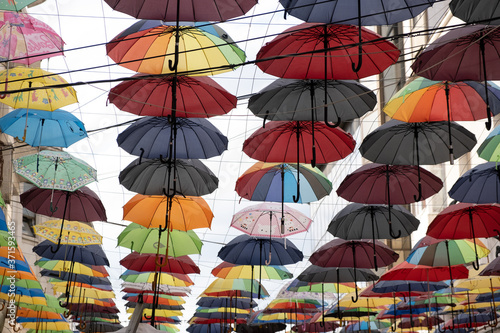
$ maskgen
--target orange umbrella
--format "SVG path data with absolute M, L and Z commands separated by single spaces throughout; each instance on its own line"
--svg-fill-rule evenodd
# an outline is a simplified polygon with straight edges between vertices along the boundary
M 189 197 L 175 196 L 172 198 L 165 196 L 150 196 L 137 194 L 125 204 L 123 208 L 124 212 L 123 219 L 128 220 L 149 228 L 156 228 L 164 226 L 167 219 L 167 205 L 170 205 L 169 200 L 171 198 L 171 206 L 168 214 L 169 228 L 184 231 L 200 228 L 210 228 L 213 217 L 213 213 L 204 199 L 200 197 Z

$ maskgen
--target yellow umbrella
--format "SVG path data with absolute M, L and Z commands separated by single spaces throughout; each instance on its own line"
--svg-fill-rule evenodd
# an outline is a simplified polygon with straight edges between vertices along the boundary
M 386 308 L 388 304 L 392 304 L 394 302 L 398 303 L 402 300 L 398 298 L 393 299 L 392 297 L 360 297 L 356 303 L 352 302 L 352 300 L 355 296 L 355 293 L 350 293 L 341 298 L 338 305 L 341 307 L 352 308 L 362 307 L 371 308 L 377 308 L 382 307 Z
M 74 261 L 72 270 L 73 274 L 85 275 L 89 276 L 98 277 L 105 277 L 109 276 L 106 270 L 103 266 L 87 266 Z M 45 269 L 61 272 L 69 272 L 71 267 L 72 261 L 56 260 L 39 260 L 34 264 Z
M 76 245 L 81 245 L 83 246 L 95 244 L 102 244 L 102 236 L 91 226 L 87 224 L 74 221 L 65 221 L 64 223 L 62 236 L 61 240 L 61 244 Z M 52 242 L 57 244 L 60 233 L 61 224 L 62 220 L 50 220 L 33 226 L 36 235 L 49 240 Z
M 73 104 L 78 102 L 75 89 L 69 86 L 62 88 L 51 88 L 7 94 L 0 102 L 8 105 L 16 109 L 21 108 L 35 109 L 47 111 L 53 111 L 67 105 Z M 69 83 L 60 76 L 43 70 L 38 68 L 29 68 L 21 66 L 9 69 L 0 73 L 0 86 L 4 87 L 6 82 L 8 82 L 5 90 L 10 91 L 25 89 L 30 87 L 35 88 L 65 84 Z
M 211 293 L 227 291 L 232 290 L 249 291 L 249 292 L 253 290 L 254 294 L 258 290 L 260 284 L 261 295 L 265 296 L 269 296 L 269 294 L 265 288 L 258 281 L 251 279 L 224 279 L 218 278 L 209 285 L 202 293 Z
M 26 329 L 33 329 L 41 331 L 45 330 L 60 331 L 66 330 L 70 330 L 70 327 L 68 322 L 62 321 L 58 321 L 56 322 L 44 322 L 40 323 L 34 322 L 30 322 L 22 323 L 22 326 Z
M 301 313 L 297 313 L 293 312 L 292 313 L 286 312 L 287 313 L 281 312 L 279 313 L 265 314 L 261 314 L 258 316 L 258 320 L 261 321 L 275 321 L 296 320 L 301 321 L 306 320 L 312 318 L 314 314 Z
M 477 276 L 476 278 L 470 279 L 457 280 L 455 284 L 456 289 L 463 288 L 479 293 L 492 292 L 492 289 L 496 289 L 500 288 L 500 277 L 481 276 Z M 464 292 L 455 292 L 458 293 L 466 293 Z
M 175 310 L 155 309 L 155 316 L 161 317 L 165 317 L 182 316 L 182 311 Z M 150 317 L 152 313 L 152 309 L 145 308 L 143 312 L 143 315 Z M 133 313 L 135 309 L 134 308 L 130 308 L 125 312 L 129 313 Z
M 72 288 L 71 286 L 72 293 L 76 298 L 76 295 L 85 295 L 85 297 L 98 299 L 111 298 L 115 298 L 116 296 L 114 292 L 110 291 L 104 291 L 97 289 L 93 288 L 81 287 L 77 287 L 73 286 Z M 59 292 L 64 293 L 66 290 L 66 286 L 53 286 L 54 293 L 55 292 Z
M 16 294 L 15 297 L 15 303 L 20 303 L 18 302 L 36 305 L 47 305 L 45 297 L 38 297 L 26 296 L 18 294 Z M 3 300 L 10 301 L 11 299 L 12 298 L 8 294 L 4 293 L 0 293 L 0 299 Z
M 199 309 L 195 312 L 206 313 L 217 313 L 215 312 L 228 313 L 246 314 L 250 313 L 250 309 L 229 308 L 225 307 L 220 307 L 218 308 L 209 308 Z
M 129 274 L 120 276 L 121 279 L 126 282 L 137 283 L 155 283 L 155 285 L 161 284 L 162 285 L 174 286 L 185 287 L 190 286 L 194 284 L 190 278 L 186 274 L 187 281 L 176 277 L 168 273 L 143 272 L 139 274 Z

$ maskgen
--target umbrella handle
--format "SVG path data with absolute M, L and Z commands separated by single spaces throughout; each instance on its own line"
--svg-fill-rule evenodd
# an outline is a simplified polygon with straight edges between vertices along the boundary
M 351 296 L 351 299 L 353 303 L 356 303 L 358 301 L 359 297 L 357 288 L 355 288 L 355 297 Z
M 179 59 L 179 57 L 178 52 L 175 52 L 174 57 L 174 61 L 171 60 L 173 59 L 169 59 L 168 64 L 170 70 L 172 71 L 176 71 L 178 65 Z
M 472 262 L 472 265 L 475 270 L 478 271 L 480 267 L 477 254 L 476 255 L 475 261 Z
M 390 328 L 392 332 L 396 332 L 397 328 L 395 319 L 393 323 L 392 321 L 391 324 Z
M 19 332 L 22 328 L 23 327 L 18 327 L 16 323 L 13 327 L 12 325 L 12 330 L 15 332 Z
M 494 324 L 491 323 L 491 321 L 488 321 L 488 326 L 492 327 L 493 328 L 497 326 L 498 324 L 498 318 L 496 313 L 496 309 L 493 309 L 493 314 L 494 318 L 493 322 Z
M 272 254 L 272 253 L 273 252 L 269 251 L 269 260 L 265 260 L 265 261 L 266 266 L 269 266 L 271 262 Z
M 68 304 L 69 303 L 65 302 L 59 301 L 59 305 L 62 307 L 66 307 Z
M 60 249 L 61 243 L 61 235 L 58 240 L 58 243 L 56 248 L 55 251 L 51 245 L 50 247 L 50 251 L 55 254 Z
M 84 322 L 80 322 L 79 325 L 83 330 L 85 330 L 87 326 L 88 325 Z
M 262 128 L 265 128 L 266 122 L 269 116 L 269 110 L 266 110 L 266 113 L 264 117 L 263 122 Z
M 397 234 L 395 234 L 392 228 L 392 224 L 393 223 L 389 222 L 389 228 L 390 234 L 393 239 L 396 239 L 401 237 L 401 230 L 398 230 Z
M 69 318 L 71 314 L 70 310 L 68 310 L 64 312 L 63 315 L 65 318 Z
M 139 163 L 137 164 L 141 164 L 143 156 L 145 152 L 144 148 L 140 148 L 141 153 L 139 157 Z
M 313 168 L 317 167 L 316 166 L 316 148 L 314 144 L 313 143 L 312 151 L 313 159 L 312 157 L 311 163 L 310 163 Z
M 363 60 L 362 59 L 362 38 L 361 33 L 362 35 L 361 18 L 361 10 L 360 1 L 358 1 L 358 64 L 356 65 L 351 61 L 352 68 L 353 72 L 357 73 L 361 68 Z
M 444 328 L 444 324 L 443 323 L 443 328 L 445 329 L 441 330 L 441 324 L 440 326 L 439 323 L 437 328 L 440 333 L 444 333 L 446 330 L 446 328 Z
M 56 207 L 53 206 L 53 202 L 50 202 L 50 211 L 53 213 L 57 211 L 58 209 L 57 205 Z
M 418 197 L 415 195 L 413 196 L 415 201 L 417 202 L 422 200 L 422 187 L 420 182 L 419 180 L 418 189 Z

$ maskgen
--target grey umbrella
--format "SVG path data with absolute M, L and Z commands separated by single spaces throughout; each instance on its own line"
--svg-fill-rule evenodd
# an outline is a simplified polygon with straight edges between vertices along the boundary
M 256 116 L 271 120 L 286 120 L 338 122 L 339 120 L 346 121 L 352 120 L 360 117 L 373 109 L 377 103 L 376 95 L 368 88 L 354 81 L 326 80 L 306 80 L 278 79 L 250 98 L 248 107 Z
M 449 5 L 451 11 L 454 16 L 459 18 L 468 23 L 478 23 L 492 25 L 500 25 L 500 2 L 496 0 L 452 0 Z
M 168 174 L 174 172 L 171 161 L 160 159 L 136 159 L 123 170 L 119 176 L 120 184 L 130 191 L 146 195 L 162 195 L 166 193 L 167 189 L 176 189 L 177 194 L 181 194 L 185 196 L 201 196 L 212 193 L 218 186 L 218 179 L 209 168 L 204 165 L 200 160 L 194 159 L 177 159 L 175 165 L 175 170 L 176 178 Z M 174 187 L 174 181 L 178 183 Z

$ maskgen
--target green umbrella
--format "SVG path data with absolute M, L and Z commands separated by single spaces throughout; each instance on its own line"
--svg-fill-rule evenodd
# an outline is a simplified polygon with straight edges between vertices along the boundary
M 491 131 L 485 140 L 480 146 L 477 151 L 479 156 L 487 161 L 494 162 L 500 162 L 500 126 L 498 126 Z
M 13 247 L 17 248 L 18 247 L 17 242 L 8 231 L 6 231 L 0 230 L 0 247 Z
M 158 243 L 159 229 L 149 229 L 135 223 L 131 223 L 124 229 L 118 237 L 118 246 L 125 247 L 140 253 L 158 253 L 158 245 L 162 253 L 166 251 L 164 249 L 167 243 L 167 237 L 169 237 L 169 243 L 168 255 L 174 257 L 193 254 L 201 254 L 201 248 L 203 244 L 195 232 L 190 229 L 186 232 L 178 230 L 173 230 L 168 233 L 161 233 L 161 239 Z
M 54 312 L 62 314 L 67 310 L 61 306 L 60 307 L 58 299 L 54 296 L 45 294 L 47 305 L 33 304 L 26 303 L 22 302 L 19 302 L 18 306 L 21 307 L 30 309 L 36 311 L 41 311 Z
M 13 164 L 16 173 L 22 176 L 40 188 L 61 190 L 68 191 L 74 191 L 84 186 L 97 180 L 97 172 L 92 167 L 82 160 L 74 157 L 68 153 L 60 151 L 54 151 L 44 150 L 37 154 L 29 155 L 14 160 Z
M 33 3 L 38 0 L 0 0 L 0 10 L 15 11 L 19 11 L 23 9 L 25 7 Z

